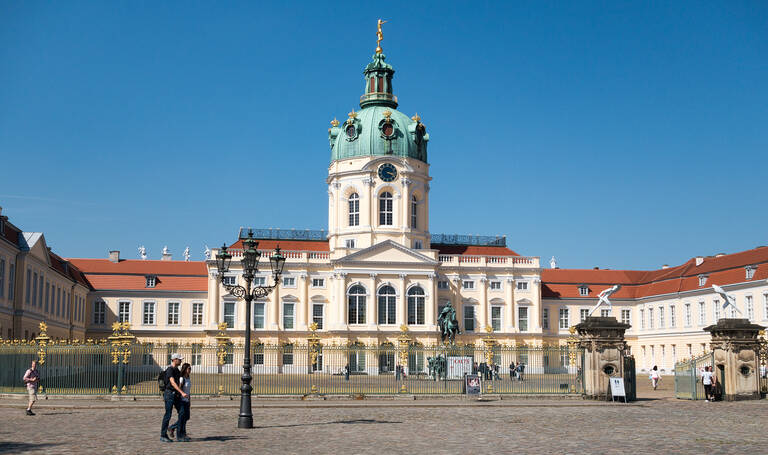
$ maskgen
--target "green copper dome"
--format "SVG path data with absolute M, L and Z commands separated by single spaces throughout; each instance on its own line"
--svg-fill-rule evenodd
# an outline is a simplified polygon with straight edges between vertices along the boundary
M 365 69 L 366 90 L 360 101 L 361 110 L 349 113 L 347 121 L 341 123 L 334 120 L 329 131 L 332 161 L 353 157 L 368 156 L 384 156 L 389 155 L 413 158 L 427 163 L 427 144 L 429 137 L 418 115 L 410 118 L 396 109 L 397 105 L 397 97 L 392 94 L 392 77 L 394 73 L 392 66 L 385 62 L 385 54 L 377 52 Z

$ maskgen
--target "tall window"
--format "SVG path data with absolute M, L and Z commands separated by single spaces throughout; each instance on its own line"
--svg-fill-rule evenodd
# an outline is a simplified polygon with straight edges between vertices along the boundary
M 94 324 L 100 325 L 105 323 L 105 308 L 106 304 L 102 301 L 94 301 L 94 315 L 93 320 Z
M 417 229 L 417 225 L 418 213 L 417 199 L 415 195 L 411 197 L 411 228 L 413 229 Z
M 502 306 L 491 306 L 491 325 L 494 331 L 501 331 L 502 327 Z
M 659 312 L 659 328 L 664 328 L 665 326 L 665 314 L 664 307 L 660 307 L 658 308 Z
M 168 322 L 167 320 L 168 325 L 178 325 L 180 317 L 180 302 L 169 302 L 168 305 Z
M 649 329 L 653 329 L 654 327 L 654 321 L 653 308 L 648 308 L 648 315 L 649 325 Z
M 699 325 L 703 325 L 706 323 L 705 306 L 705 302 L 702 301 L 698 303 L 699 313 Z
M 193 303 L 192 308 L 192 325 L 203 325 L 203 303 Z
M 754 309 L 753 300 L 751 295 L 747 295 L 749 296 L 745 296 L 745 305 L 747 314 L 747 318 L 750 320 L 754 320 Z
M 31 270 L 29 269 L 27 270 L 26 279 L 26 290 L 25 303 L 30 304 L 30 300 L 31 296 L 30 292 L 31 282 Z M 766 313 L 766 314 L 768 318 L 768 313 Z M 34 302 L 34 300 L 31 301 Z
M 261 302 L 255 302 L 253 308 L 253 329 L 265 329 L 265 303 Z
M 293 365 L 294 356 L 293 355 L 293 345 L 291 344 L 287 344 L 283 346 L 282 364 L 285 365 Z
M 50 289 L 50 284 L 46 280 L 45 285 L 45 300 L 44 298 L 45 305 L 44 310 L 46 313 L 49 312 Z M 41 280 L 41 285 L 42 283 L 42 278 Z
M 425 322 L 425 295 L 424 290 L 420 287 L 413 287 L 408 292 L 408 298 L 407 303 L 408 307 L 407 324 L 423 325 Z
M 196 343 L 198 344 L 192 344 L 191 346 L 192 350 L 191 357 L 191 365 L 200 365 L 202 362 L 202 344 Z
M 324 304 L 313 304 L 312 311 L 312 321 L 317 324 L 317 329 L 322 330 L 323 329 L 324 315 Z
M 464 308 L 464 327 L 466 332 L 473 332 L 475 329 L 475 307 L 472 305 L 466 305 L 462 308 Z
M 155 302 L 143 302 L 143 325 L 155 325 Z
M 5 260 L 4 258 L 0 258 L 0 297 L 4 297 L 5 281 Z
M 721 314 L 720 313 L 720 304 L 718 299 L 714 299 L 713 302 L 713 306 L 714 322 L 717 323 L 717 322 L 720 318 Z
M 549 329 L 549 309 L 545 308 L 543 309 L 542 310 L 542 328 L 546 330 Z
M 235 324 L 235 302 L 224 302 L 224 315 L 223 322 L 227 323 L 227 328 L 234 328 Z
M 767 320 L 768 320 L 768 293 L 764 293 L 763 295 L 764 315 L 764 319 Z
M 131 303 L 123 301 L 118 303 L 118 322 L 130 322 L 130 309 Z
M 580 309 L 579 316 L 580 314 L 580 322 L 584 322 L 588 316 L 589 314 L 589 309 Z
M 563 308 L 559 309 L 559 328 L 562 329 L 568 329 L 569 327 L 569 310 L 566 308 Z
M 365 289 L 359 285 L 355 285 L 350 288 L 348 295 L 348 324 L 365 324 L 366 318 L 366 300 Z
M 357 193 L 354 193 L 349 196 L 348 202 L 349 220 L 349 226 L 359 226 L 359 197 Z
M 640 319 L 641 329 L 645 329 L 645 311 L 644 309 L 640 309 L 639 311 Z
M 394 289 L 390 286 L 383 286 L 378 293 L 378 324 L 396 324 L 396 294 Z
M 528 307 L 518 307 L 518 327 L 521 332 L 528 332 Z
M 671 328 L 674 328 L 676 325 L 676 310 L 674 305 L 669 306 L 669 323 Z
M 379 209 L 380 219 L 379 224 L 389 226 L 393 224 L 393 198 L 391 193 L 387 192 L 382 192 L 379 198 Z
M 283 303 L 283 329 L 294 329 L 295 313 L 295 303 Z
M 755 270 L 755 268 L 750 266 L 745 267 L 746 277 L 747 280 L 751 280 L 753 278 Z
M 687 328 L 691 326 L 691 304 L 687 302 L 684 306 L 684 324 Z
M 254 365 L 263 365 L 264 363 L 264 345 L 261 343 L 256 343 L 253 348 L 254 356 L 254 362 L 253 360 Z
M 622 309 L 621 312 L 621 322 L 625 324 L 631 324 L 631 310 L 627 309 Z
M 37 297 L 38 291 L 37 293 L 38 287 L 38 277 L 36 272 L 34 272 L 33 284 L 32 293 L 32 305 L 38 305 L 38 301 Z

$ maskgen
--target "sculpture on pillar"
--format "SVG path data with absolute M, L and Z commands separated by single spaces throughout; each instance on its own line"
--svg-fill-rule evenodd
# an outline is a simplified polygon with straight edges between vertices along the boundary
M 206 261 L 210 260 L 211 258 L 211 251 L 207 244 L 205 245 L 204 256 Z
M 723 303 L 722 308 L 725 312 L 728 306 L 732 306 L 735 311 L 740 315 L 743 316 L 740 310 L 736 307 L 735 302 L 735 297 L 726 293 L 720 286 L 713 284 L 712 287 L 715 292 L 723 298 Z
M 189 262 L 190 258 L 190 249 L 188 245 L 183 252 L 184 260 L 187 262 Z
M 441 335 L 441 341 L 445 342 L 447 337 L 450 344 L 454 344 L 455 339 L 455 335 L 460 333 L 456 312 L 451 303 L 449 302 L 443 309 L 438 317 L 438 324 Z
M 550 268 L 553 269 L 557 269 L 557 262 L 555 257 L 553 255 L 552 258 L 550 260 Z
M 590 310 L 589 315 L 590 316 L 604 303 L 606 304 L 609 310 L 613 307 L 609 299 L 610 296 L 621 288 L 621 285 L 618 284 L 602 291 L 598 295 L 598 301 L 596 305 Z

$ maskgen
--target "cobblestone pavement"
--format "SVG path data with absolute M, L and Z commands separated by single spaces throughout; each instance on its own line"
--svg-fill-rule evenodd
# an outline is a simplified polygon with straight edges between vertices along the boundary
M 482 402 L 453 399 L 440 400 L 340 401 L 254 401 L 255 429 L 239 430 L 236 426 L 238 401 L 198 400 L 193 404 L 189 430 L 192 442 L 161 445 L 159 429 L 162 412 L 160 401 L 119 402 L 79 400 L 49 400 L 41 402 L 34 417 L 24 416 L 24 400 L 0 399 L 0 453 L 95 454 L 142 454 L 159 450 L 183 453 L 217 453 L 228 452 L 305 454 L 348 453 L 457 453 L 480 452 L 576 454 L 675 453 L 768 453 L 768 434 L 763 430 L 768 413 L 768 400 L 726 403 L 674 400 L 664 389 L 652 393 L 658 395 L 627 405 L 575 400 L 545 400 L 517 399 Z M 640 396 L 647 395 L 641 385 Z

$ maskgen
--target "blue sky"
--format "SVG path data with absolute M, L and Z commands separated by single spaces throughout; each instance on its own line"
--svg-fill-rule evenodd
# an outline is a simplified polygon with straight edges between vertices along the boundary
M 362 70 L 374 51 L 376 18 L 385 18 L 383 49 L 396 70 L 394 87 L 404 114 L 419 112 L 430 133 L 431 195 L 430 228 L 433 233 L 507 234 L 509 246 L 522 254 L 558 258 L 560 267 L 649 268 L 681 263 L 691 256 L 733 252 L 768 244 L 765 180 L 768 160 L 768 2 L 465 2 L 410 2 L 369 5 L 313 2 L 5 2 L 0 8 L 0 176 L 0 205 L 15 224 L 28 231 L 43 231 L 54 250 L 67 257 L 106 257 L 108 249 L 121 249 L 124 257 L 135 258 L 137 245 L 145 244 L 154 259 L 166 244 L 178 259 L 187 244 L 199 260 L 204 246 L 233 240 L 240 226 L 323 229 L 327 224 L 328 121 L 355 109 L 363 89 Z

